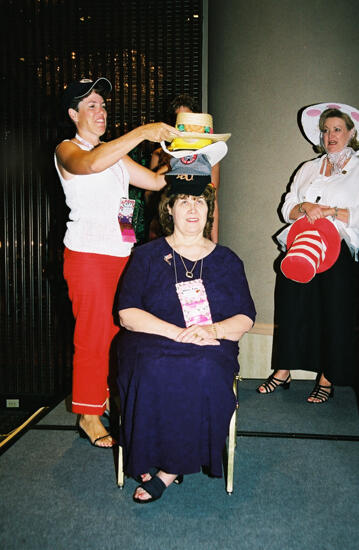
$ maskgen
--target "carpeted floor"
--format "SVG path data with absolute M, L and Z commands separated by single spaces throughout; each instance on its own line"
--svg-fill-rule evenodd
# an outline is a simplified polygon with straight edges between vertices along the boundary
M 247 380 L 240 384 L 240 402 L 237 443 L 234 492 L 232 496 L 226 495 L 224 480 L 210 479 L 202 474 L 186 476 L 183 485 L 170 487 L 160 501 L 144 506 L 135 505 L 131 497 L 136 485 L 135 481 L 127 479 L 125 487 L 121 492 L 116 485 L 113 451 L 92 448 L 86 441 L 79 439 L 73 428 L 75 417 L 66 411 L 65 401 L 61 403 L 6 451 L 0 459 L 0 506 L 1 547 L 7 550 L 98 550 L 181 550 L 302 550 L 308 548 L 319 550 L 358 549 L 359 525 L 359 416 L 354 392 L 349 388 L 336 388 L 336 396 L 325 405 L 315 406 L 306 404 L 305 399 L 314 382 L 300 381 L 293 383 L 290 391 L 279 391 L 269 396 L 260 396 L 254 391 L 257 381 Z M 347 436 L 349 440 L 325 440 L 326 435 Z M 307 438 L 300 439 L 294 434 L 308 434 Z M 287 437 L 274 437 L 274 433 L 287 434 Z

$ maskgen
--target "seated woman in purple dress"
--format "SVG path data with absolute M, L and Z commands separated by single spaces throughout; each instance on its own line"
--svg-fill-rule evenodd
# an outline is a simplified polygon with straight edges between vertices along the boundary
M 126 474 L 142 480 L 132 497 L 140 504 L 157 500 L 172 482 L 181 482 L 183 475 L 199 472 L 204 466 L 211 476 L 222 477 L 222 455 L 231 417 L 235 408 L 235 397 L 233 393 L 233 378 L 238 369 L 238 341 L 252 326 L 255 316 L 255 308 L 251 297 L 242 262 L 234 252 L 209 240 L 213 218 L 215 191 L 209 176 L 197 176 L 189 182 L 184 178 L 175 178 L 169 174 L 166 178 L 169 183 L 165 189 L 160 205 L 160 221 L 167 236 L 152 241 L 135 249 L 121 287 L 118 310 L 122 327 L 118 346 L 119 368 L 118 382 L 121 403 L 122 433 Z

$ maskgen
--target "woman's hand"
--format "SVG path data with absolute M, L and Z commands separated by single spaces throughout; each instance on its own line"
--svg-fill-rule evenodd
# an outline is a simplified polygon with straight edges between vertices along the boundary
M 305 210 L 307 219 L 308 219 L 309 223 L 313 224 L 317 219 L 323 218 L 327 216 L 326 211 L 329 207 L 325 205 L 321 205 L 314 203 L 309 203 L 305 202 L 302 207 L 303 210 Z
M 220 342 L 214 338 L 214 334 L 212 329 L 212 325 L 193 325 L 181 331 L 177 336 L 175 340 L 182 343 L 190 343 L 195 344 L 200 346 L 209 345 L 220 345 Z
M 327 212 L 329 207 L 326 205 L 308 202 L 304 202 L 295 206 L 292 210 L 290 214 L 290 218 L 296 220 L 305 214 L 309 222 L 309 223 L 313 224 L 317 219 L 323 218 L 329 215 Z
M 141 126 L 139 129 L 142 133 L 143 138 L 152 142 L 171 141 L 176 137 L 180 135 L 180 132 L 175 128 L 163 122 L 157 123 L 152 123 Z

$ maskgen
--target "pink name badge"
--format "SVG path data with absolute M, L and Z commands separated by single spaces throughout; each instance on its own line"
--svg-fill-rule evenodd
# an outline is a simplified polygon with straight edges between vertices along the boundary
M 176 283 L 176 288 L 179 300 L 181 304 L 186 326 L 187 327 L 194 325 L 207 325 L 212 324 L 212 319 L 209 305 L 204 285 L 202 279 L 196 279 L 194 280 Z
M 132 224 L 133 213 L 135 204 L 135 200 L 126 198 L 122 198 L 120 203 L 118 216 L 118 220 L 120 227 L 123 242 L 136 243 L 136 238 L 134 230 Z

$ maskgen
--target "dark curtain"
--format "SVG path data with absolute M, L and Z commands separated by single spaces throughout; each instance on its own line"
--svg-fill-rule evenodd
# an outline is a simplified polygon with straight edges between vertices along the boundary
M 141 124 L 165 119 L 168 103 L 178 93 L 188 93 L 201 103 L 202 1 L 198 0 L 86 0 L 9 0 L 1 3 L 3 30 L 0 37 L 0 132 L 0 187 L 1 191 L 0 222 L 0 302 L 1 319 L 0 406 L 5 406 L 5 398 L 21 396 L 20 406 L 28 400 L 44 402 L 63 395 L 70 390 L 73 322 L 65 284 L 62 277 L 62 242 L 67 215 L 63 193 L 53 166 L 53 152 L 56 145 L 73 130 L 65 125 L 59 99 L 67 82 L 85 77 L 105 76 L 113 83 L 114 91 L 109 102 L 109 125 L 106 139 L 114 138 Z M 148 161 L 152 146 L 146 143 L 131 153 L 133 157 L 144 164 Z

